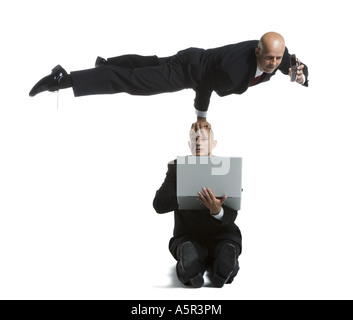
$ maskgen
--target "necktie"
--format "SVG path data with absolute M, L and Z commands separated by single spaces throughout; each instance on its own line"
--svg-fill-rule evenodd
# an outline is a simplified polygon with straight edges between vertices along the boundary
M 251 84 L 249 85 L 251 86 L 257 83 L 261 77 L 262 75 L 262 74 L 254 78 Z

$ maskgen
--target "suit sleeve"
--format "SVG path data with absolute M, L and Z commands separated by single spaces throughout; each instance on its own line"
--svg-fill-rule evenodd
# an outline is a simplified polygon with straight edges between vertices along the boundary
M 286 47 L 283 57 L 282 62 L 279 68 L 282 73 L 286 75 L 290 74 L 289 73 L 290 63 L 290 55 L 287 48 Z M 302 62 L 301 62 L 304 66 L 303 72 L 305 76 L 305 82 L 301 85 L 308 87 L 309 80 L 308 79 L 309 74 L 307 66 Z
M 161 214 L 176 210 L 178 209 L 178 206 L 176 190 L 176 168 L 175 164 L 168 164 L 168 170 L 166 174 L 166 178 L 161 186 L 157 191 L 153 202 L 153 206 L 156 212 Z
M 196 94 L 194 102 L 194 106 L 196 110 L 204 112 L 207 111 L 210 103 L 210 100 L 212 93 L 213 90 L 210 88 L 208 84 L 202 84 L 195 89 Z
M 229 90 L 230 91 L 234 85 L 229 77 L 226 72 L 221 69 L 223 68 L 215 67 L 209 71 L 205 76 L 201 84 L 196 88 L 196 94 L 194 106 L 196 110 L 203 111 L 207 111 L 210 101 L 211 96 L 213 91 L 216 91 L 219 96 L 222 96 L 230 94 Z M 224 94 L 221 93 L 224 92 Z
M 223 205 L 224 213 L 223 217 L 221 221 L 222 222 L 222 226 L 229 225 L 234 223 L 237 217 L 238 213 L 238 211 L 231 209 Z

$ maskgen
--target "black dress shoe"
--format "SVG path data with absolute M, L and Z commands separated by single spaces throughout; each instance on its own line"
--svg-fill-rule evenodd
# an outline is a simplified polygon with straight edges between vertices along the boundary
M 200 269 L 200 264 L 197 252 L 195 248 L 191 242 L 185 242 L 180 245 L 179 250 L 179 260 L 176 267 L 177 275 L 179 279 L 184 285 L 189 286 L 196 288 L 202 287 L 204 283 L 203 275 Z
M 235 247 L 231 244 L 226 244 L 221 250 L 219 254 L 216 258 L 212 266 L 210 278 L 211 282 L 213 283 L 215 287 L 219 288 L 223 287 L 227 283 L 231 283 L 239 270 L 239 266 L 238 261 L 236 255 L 236 251 Z
M 98 56 L 95 63 L 95 67 L 99 67 L 100 66 L 106 65 L 107 63 L 106 59 L 102 58 L 103 57 Z
M 52 73 L 49 75 L 43 78 L 39 81 L 36 84 L 31 90 L 29 94 L 32 97 L 44 91 L 48 91 L 52 92 L 57 91 L 60 89 L 71 87 L 71 76 L 59 65 L 57 65 L 53 70 L 52 68 Z

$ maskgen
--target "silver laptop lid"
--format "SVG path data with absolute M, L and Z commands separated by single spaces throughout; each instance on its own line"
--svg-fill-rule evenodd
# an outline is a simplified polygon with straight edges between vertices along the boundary
M 226 194 L 228 198 L 224 204 L 235 210 L 240 210 L 241 196 L 242 188 L 241 184 L 242 174 L 242 158 L 236 157 L 216 157 L 194 156 L 179 156 L 177 159 L 177 197 L 180 210 L 201 210 L 206 208 L 197 199 L 198 193 L 204 187 L 208 187 L 212 189 L 217 197 L 221 197 Z

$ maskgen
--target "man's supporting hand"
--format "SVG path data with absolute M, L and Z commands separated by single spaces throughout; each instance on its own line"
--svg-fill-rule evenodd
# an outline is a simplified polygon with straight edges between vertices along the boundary
M 192 130 L 193 128 L 196 132 L 197 131 L 201 129 L 211 129 L 211 124 L 207 122 L 206 118 L 204 117 L 197 117 L 197 122 L 193 123 L 192 126 Z
M 218 199 L 210 188 L 203 188 L 203 193 L 199 192 L 199 198 L 198 198 L 210 211 L 212 215 L 216 215 L 220 213 L 222 206 L 228 197 L 224 195 L 222 198 Z

